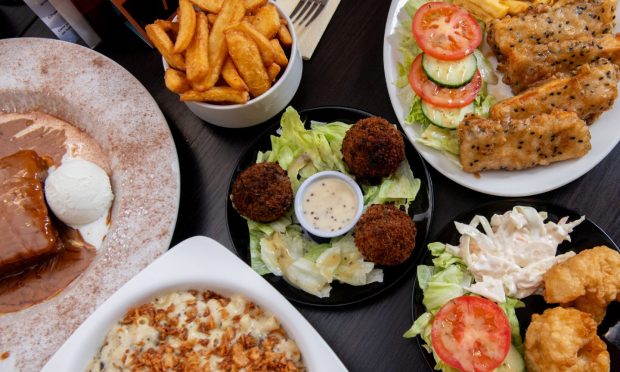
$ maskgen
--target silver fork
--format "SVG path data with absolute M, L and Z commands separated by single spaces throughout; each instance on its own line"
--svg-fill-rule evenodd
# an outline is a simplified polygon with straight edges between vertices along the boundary
M 294 25 L 300 26 L 307 27 L 315 20 L 325 7 L 328 0 L 301 0 L 294 9 L 290 16 L 290 17 Z

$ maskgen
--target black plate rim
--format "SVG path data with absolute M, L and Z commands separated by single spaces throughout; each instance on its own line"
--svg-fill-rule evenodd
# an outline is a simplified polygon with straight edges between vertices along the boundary
M 434 235 L 432 239 L 427 240 L 428 243 L 437 241 L 437 238 L 446 235 L 453 227 L 454 221 L 461 221 L 467 216 L 494 205 L 505 204 L 535 206 L 542 206 L 553 209 L 562 210 L 569 214 L 582 215 L 586 216 L 585 220 L 600 232 L 602 237 L 612 243 L 612 247 L 620 252 L 620 249 L 616 243 L 598 224 L 588 218 L 586 214 L 566 207 L 557 203 L 534 198 L 508 198 L 504 199 L 496 199 L 488 201 L 477 206 L 460 212 L 441 228 L 438 233 Z M 420 336 L 415 337 L 419 351 L 423 354 L 423 358 L 430 371 L 435 371 L 434 364 L 429 360 L 434 357 L 424 347 L 424 342 Z M 416 304 L 415 296 L 418 285 L 417 275 L 415 275 L 412 292 L 411 303 L 412 324 L 417 317 Z M 425 246 L 425 253 L 421 255 L 418 265 L 422 264 L 427 258 L 430 252 Z
M 296 304 L 318 308 L 342 308 L 362 304 L 388 292 L 412 273 L 419 263 L 422 257 L 421 250 L 414 249 L 414 255 L 417 250 L 417 255 L 399 277 L 370 295 L 356 299 L 334 303 L 320 303 L 321 299 L 317 297 L 317 301 L 312 302 L 290 296 L 278 291 L 288 300 Z M 229 225 L 230 217 L 230 213 L 236 213 L 231 210 L 230 205 L 230 197 L 233 180 L 246 154 L 256 148 L 261 141 L 264 141 L 264 137 L 273 134 L 280 125 L 281 112 L 274 118 L 264 131 L 259 134 L 254 141 L 241 152 L 234 168 L 230 176 L 229 184 L 226 195 L 226 206 L 225 210 L 226 226 L 229 238 L 232 243 L 234 253 L 245 263 L 250 265 L 241 255 L 236 245 Z M 428 198 L 428 208 L 425 213 L 427 216 L 427 221 L 424 235 L 419 246 L 426 247 L 432 224 L 432 219 L 434 212 L 435 203 L 433 186 L 431 177 L 425 161 L 409 141 L 406 140 L 406 135 L 402 132 L 402 128 L 396 126 L 403 136 L 406 148 L 417 157 L 422 167 L 423 174 L 426 179 L 426 185 L 423 183 L 420 187 L 425 187 Z M 346 106 L 332 105 L 325 105 L 299 110 L 298 113 L 302 116 L 310 117 L 313 113 L 325 111 L 340 111 L 349 114 L 368 117 L 373 116 L 378 116 L 366 111 Z M 416 170 L 416 174 L 420 174 L 420 170 Z M 423 179 L 419 175 L 415 177 Z

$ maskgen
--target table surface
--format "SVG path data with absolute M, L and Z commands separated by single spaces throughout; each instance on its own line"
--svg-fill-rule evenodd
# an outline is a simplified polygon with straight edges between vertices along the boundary
M 233 247 L 228 231 L 225 217 L 227 190 L 234 167 L 239 157 L 260 133 L 266 130 L 268 123 L 245 129 L 226 129 L 208 124 L 194 116 L 180 100 L 164 86 L 160 55 L 141 41 L 118 21 L 104 41 L 96 50 L 116 61 L 134 75 L 154 97 L 168 121 L 178 151 L 181 173 L 181 197 L 178 221 L 171 245 L 192 236 L 205 235 L 213 238 L 229 248 Z M 305 61 L 301 85 L 290 104 L 300 109 L 331 105 L 340 105 L 361 109 L 397 122 L 389 100 L 383 70 L 382 50 L 384 29 L 390 1 L 364 1 L 342 0 L 311 60 Z M 320 309 L 298 306 L 299 310 L 318 331 L 351 371 L 428 371 L 416 341 L 404 339 L 401 335 L 411 326 L 411 303 L 414 278 L 413 274 L 385 294 L 367 303 L 344 309 Z M 587 216 L 609 234 L 614 241 L 620 242 L 620 171 L 614 168 L 620 163 L 620 150 L 617 146 L 602 162 L 584 176 L 559 189 L 535 196 L 535 198 L 564 206 Z M 430 168 L 435 195 L 435 211 L 430 235 L 431 239 L 457 215 L 498 197 L 477 193 L 457 184 Z M 55 37 L 23 4 L 4 1 L 0 3 L 0 37 Z

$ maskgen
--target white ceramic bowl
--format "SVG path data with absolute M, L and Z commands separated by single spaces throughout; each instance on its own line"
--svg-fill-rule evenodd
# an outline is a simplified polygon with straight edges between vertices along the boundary
M 292 22 L 288 16 L 278 5 L 271 1 L 278 9 L 281 16 L 286 19 L 293 42 L 291 48 L 288 65 L 278 78 L 275 83 L 268 91 L 244 104 L 235 104 L 221 105 L 190 101 L 185 102 L 188 108 L 197 116 L 208 123 L 222 127 L 233 128 L 243 128 L 253 126 L 266 121 L 277 115 L 291 100 L 298 88 L 301 80 L 303 64 L 298 47 L 298 40 Z M 168 66 L 163 57 L 164 71 Z
M 324 340 L 304 317 L 271 285 L 225 247 L 211 239 L 204 237 L 193 237 L 178 244 L 151 264 L 128 282 L 100 306 L 72 335 L 47 363 L 41 372 L 74 371 L 83 371 L 101 346 L 110 328 L 131 308 L 152 300 L 156 296 L 173 291 L 190 289 L 215 291 L 223 295 L 241 294 L 276 316 L 289 335 L 298 345 L 302 355 L 303 361 L 309 372 L 347 372 L 346 368 Z
M 294 202 L 294 208 L 297 219 L 306 232 L 314 236 L 322 238 L 331 238 L 343 235 L 353 228 L 361 216 L 364 202 L 362 192 L 358 184 L 350 177 L 338 171 L 323 171 L 315 174 L 308 178 L 301 184 L 296 194 Z M 325 231 L 314 228 L 311 223 L 307 222 L 303 212 L 303 198 L 307 188 L 311 185 L 325 178 L 335 178 L 344 182 L 352 188 L 356 196 L 357 208 L 356 214 L 348 224 L 337 230 L 333 231 Z

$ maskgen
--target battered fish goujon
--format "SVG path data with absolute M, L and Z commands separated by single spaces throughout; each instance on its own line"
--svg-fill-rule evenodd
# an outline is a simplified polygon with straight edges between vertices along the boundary
M 579 118 L 591 124 L 601 113 L 611 108 L 618 94 L 617 90 L 618 76 L 618 67 L 606 59 L 601 59 L 594 63 L 583 65 L 576 69 L 573 73 L 544 81 L 518 95 L 504 100 L 493 106 L 490 112 L 490 117 L 497 120 L 518 119 L 524 119 L 529 117 L 533 114 L 544 113 L 549 113 L 555 109 L 576 112 Z
M 569 159 L 581 157 L 591 149 L 589 130 L 585 122 L 577 117 L 576 113 L 561 111 L 555 111 L 550 114 L 544 114 L 534 115 L 527 119 L 499 121 L 475 116 L 469 116 L 458 126 L 458 136 L 460 148 L 460 162 L 465 172 L 473 173 L 489 170 L 505 169 L 510 170 L 517 170 Z

